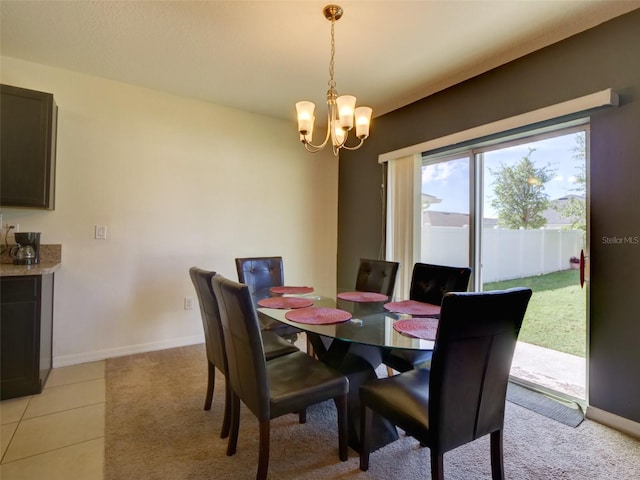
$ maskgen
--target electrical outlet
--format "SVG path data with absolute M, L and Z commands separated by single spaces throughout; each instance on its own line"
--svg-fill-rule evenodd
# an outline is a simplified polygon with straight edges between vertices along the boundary
M 1 223 L 2 233 L 7 236 L 9 237 L 7 238 L 13 238 L 15 232 L 19 231 L 19 225 L 17 224 L 13 224 L 9 222 L 6 223 L 2 224 Z
M 194 301 L 193 297 L 185 297 L 184 300 L 184 309 L 187 310 L 192 310 L 194 305 L 193 306 Z

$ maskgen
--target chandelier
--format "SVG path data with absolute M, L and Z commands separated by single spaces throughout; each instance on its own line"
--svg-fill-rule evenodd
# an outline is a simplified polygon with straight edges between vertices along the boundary
M 329 67 L 330 78 L 328 82 L 329 89 L 326 96 L 328 109 L 327 132 L 324 141 L 318 145 L 312 144 L 312 138 L 315 119 L 315 103 L 308 101 L 301 101 L 296 103 L 299 137 L 306 150 L 314 153 L 322 150 L 331 139 L 333 154 L 337 156 L 340 149 L 355 150 L 361 147 L 365 140 L 369 135 L 369 131 L 372 109 L 368 107 L 361 107 L 355 108 L 356 98 L 350 95 L 338 96 L 335 86 L 334 73 L 334 61 L 335 51 L 334 30 L 335 22 L 343 16 L 343 9 L 337 5 L 326 5 L 323 10 L 324 17 L 331 22 L 331 53 Z M 349 134 L 355 124 L 356 130 L 355 136 L 360 142 L 351 146 L 346 145 Z

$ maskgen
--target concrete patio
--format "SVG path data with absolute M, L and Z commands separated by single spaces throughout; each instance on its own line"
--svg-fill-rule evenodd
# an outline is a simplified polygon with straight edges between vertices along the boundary
M 554 391 L 582 400 L 586 400 L 586 362 L 585 358 L 518 341 L 511 369 L 511 375 L 531 383 L 537 384 Z

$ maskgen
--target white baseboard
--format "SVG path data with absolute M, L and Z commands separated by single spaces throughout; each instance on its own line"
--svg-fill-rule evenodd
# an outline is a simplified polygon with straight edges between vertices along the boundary
M 589 419 L 610 427 L 638 438 L 640 438 L 640 423 L 638 423 L 592 406 L 588 406 L 585 415 Z
M 98 361 L 110 358 L 165 349 L 204 343 L 204 335 L 185 337 L 143 344 L 133 345 L 97 351 L 87 352 L 79 354 L 55 356 L 53 358 L 53 366 L 54 368 Z

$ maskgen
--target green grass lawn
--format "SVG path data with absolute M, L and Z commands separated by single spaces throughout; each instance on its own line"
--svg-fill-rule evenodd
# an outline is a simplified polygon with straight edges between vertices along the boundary
M 518 340 L 563 352 L 584 357 L 586 348 L 586 303 L 585 292 L 579 287 L 579 270 L 567 270 L 533 277 L 484 284 L 483 291 L 501 289 L 520 286 L 531 288 L 533 292 Z

